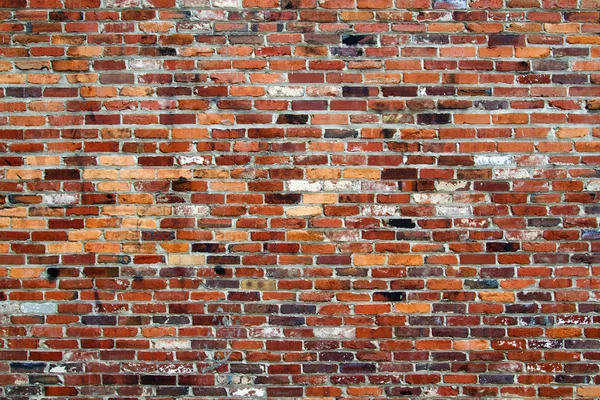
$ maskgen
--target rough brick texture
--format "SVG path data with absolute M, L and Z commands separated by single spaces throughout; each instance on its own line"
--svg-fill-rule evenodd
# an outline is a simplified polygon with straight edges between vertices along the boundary
M 600 26 L 597 0 L 0 0 L 0 399 L 68 398 L 111 399 L 489 397 L 600 397 L 600 227 Z

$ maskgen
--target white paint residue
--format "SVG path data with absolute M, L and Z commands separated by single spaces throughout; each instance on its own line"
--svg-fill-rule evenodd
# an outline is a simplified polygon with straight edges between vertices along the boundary
M 236 389 L 231 392 L 232 397 L 233 396 L 242 397 L 264 397 L 266 392 L 263 388 L 245 388 L 241 389 Z
M 514 164 L 514 160 L 513 156 L 505 155 L 507 156 L 489 155 L 476 155 L 474 158 L 475 165 L 479 166 L 486 165 L 510 165 Z
M 177 158 L 179 165 L 209 165 L 210 161 L 201 156 L 186 156 L 182 155 Z

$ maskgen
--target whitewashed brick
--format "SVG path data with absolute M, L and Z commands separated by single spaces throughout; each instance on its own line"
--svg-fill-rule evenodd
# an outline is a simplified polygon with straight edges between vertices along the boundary
M 526 179 L 531 177 L 530 171 L 523 169 L 495 169 L 493 172 L 493 179 Z
M 340 192 L 356 192 L 360 191 L 360 181 L 323 181 L 323 188 L 325 191 Z
M 75 194 L 42 194 L 42 202 L 50 207 L 55 206 L 64 206 L 76 204 L 79 202 L 79 195 Z
M 422 204 L 436 204 L 449 203 L 452 199 L 451 195 L 443 193 L 413 193 L 412 196 L 415 203 Z
M 240 8 L 240 1 L 238 0 L 213 0 L 213 5 L 214 7 L 223 8 Z
M 179 205 L 173 207 L 174 215 L 183 216 L 208 216 L 211 209 L 207 206 L 201 205 Z
M 287 187 L 288 191 L 297 192 L 317 192 L 321 191 L 323 187 L 323 183 L 320 181 L 295 180 L 289 180 L 291 181 L 287 181 Z
M 210 165 L 210 160 L 207 159 L 201 156 L 187 156 L 183 155 L 178 157 L 177 156 L 177 160 L 178 164 L 183 166 L 186 165 Z
M 435 186 L 437 191 L 455 191 L 464 189 L 468 187 L 469 183 L 468 181 L 458 181 L 454 182 L 444 181 L 436 181 Z
M 439 206 L 435 209 L 437 210 L 437 215 L 440 216 L 454 217 L 471 215 L 471 211 L 470 207 L 466 206 Z
M 355 328 L 348 328 L 332 327 L 330 328 L 315 328 L 313 332 L 315 337 L 320 338 L 337 338 L 344 339 L 355 338 Z
M 57 304 L 53 303 L 21 303 L 20 308 L 21 312 L 27 314 L 55 314 L 57 311 Z
M 486 166 L 488 165 L 497 166 L 514 165 L 514 157 L 509 155 L 476 155 L 474 158 L 474 162 L 476 166 Z
M 302 97 L 304 94 L 304 88 L 296 86 L 271 86 L 267 88 L 267 92 L 269 96 L 280 97 Z
M 169 339 L 161 339 L 153 342 L 153 347 L 156 349 L 191 349 L 191 340 Z
M 241 397 L 263 397 L 267 394 L 266 393 L 265 389 L 261 388 L 238 388 L 240 389 L 236 389 L 232 390 L 231 394 L 232 396 Z

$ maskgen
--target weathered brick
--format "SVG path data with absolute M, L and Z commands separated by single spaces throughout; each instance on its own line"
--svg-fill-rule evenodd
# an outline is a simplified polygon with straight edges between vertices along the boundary
M 0 317 L 3 396 L 9 398 L 66 397 L 257 398 L 506 397 L 597 398 L 597 303 L 600 230 L 598 224 L 599 88 L 598 5 L 596 0 L 320 0 L 67 0 L 60 2 L 0 0 L 3 48 L 0 72 Z

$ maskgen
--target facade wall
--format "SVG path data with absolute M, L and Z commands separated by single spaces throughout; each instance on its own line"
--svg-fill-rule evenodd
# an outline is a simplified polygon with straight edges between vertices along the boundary
M 64 398 L 99 399 L 251 398 L 600 397 L 600 231 L 598 227 L 600 176 L 600 2 L 589 0 L 0 0 L 0 397 L 11 399 Z

